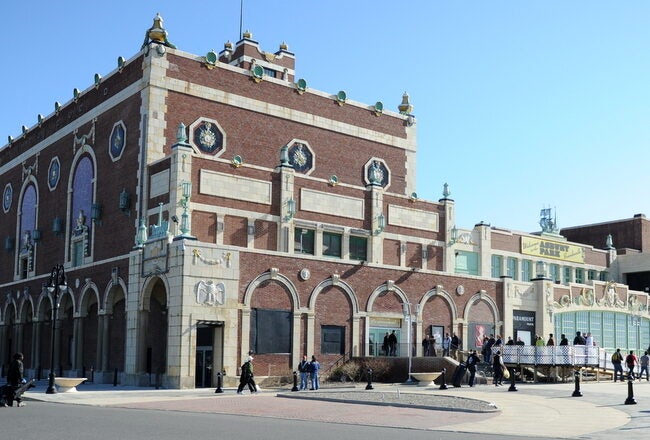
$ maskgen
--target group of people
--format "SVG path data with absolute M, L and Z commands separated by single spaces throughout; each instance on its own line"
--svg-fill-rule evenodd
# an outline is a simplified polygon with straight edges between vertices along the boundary
M 648 368 L 650 360 L 649 351 L 646 350 L 639 360 L 635 354 L 631 349 L 624 359 L 620 349 L 617 349 L 615 353 L 611 356 L 611 361 L 614 367 L 614 382 L 620 379 L 621 382 L 624 382 L 623 361 L 627 369 L 627 376 L 628 380 L 634 380 L 636 376 L 634 371 L 637 366 L 640 366 L 640 370 L 638 375 L 638 379 L 641 380 L 645 371 L 646 382 L 650 380 L 650 376 L 648 372 Z
M 314 355 L 311 357 L 311 361 L 308 362 L 307 355 L 304 355 L 302 361 L 299 363 L 298 370 L 300 374 L 300 390 L 306 390 L 309 382 L 309 390 L 317 390 L 320 388 L 319 373 L 321 366 Z M 237 394 L 242 394 L 245 387 L 248 386 L 251 394 L 254 394 L 258 392 L 257 386 L 254 380 L 253 367 L 253 356 L 249 355 L 246 361 L 241 367 L 240 378 L 240 383 L 237 390 Z
M 320 364 L 312 354 L 311 361 L 308 361 L 307 355 L 304 355 L 302 361 L 299 363 L 298 370 L 300 374 L 300 385 L 299 390 L 307 390 L 309 385 L 309 390 L 317 390 L 320 388 L 319 377 Z
M 384 337 L 382 347 L 383 354 L 386 356 L 397 356 L 397 348 L 398 342 L 397 337 L 394 330 L 389 334 L 387 331 Z

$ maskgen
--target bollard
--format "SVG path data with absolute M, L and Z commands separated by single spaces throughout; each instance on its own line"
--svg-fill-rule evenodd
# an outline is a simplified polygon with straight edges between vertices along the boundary
M 368 378 L 368 382 L 365 388 L 367 390 L 373 390 L 372 380 L 373 370 L 370 368 L 368 368 L 367 371 Z
M 42 369 L 40 365 L 39 365 L 37 369 L 37 380 L 40 381 L 42 377 L 41 375 L 42 373 Z
M 116 387 L 117 385 L 118 369 L 116 368 L 115 367 L 114 371 L 113 386 Z
M 444 368 L 442 369 L 441 380 L 441 384 L 439 388 L 440 390 L 444 390 L 448 389 L 447 385 L 446 384 L 446 368 Z
M 510 371 L 510 375 L 511 383 L 509 388 L 508 391 L 514 391 L 514 392 L 518 391 L 515 384 L 515 371 L 514 367 L 513 367 L 509 369 Z
M 91 367 L 91 375 L 90 382 L 93 383 L 94 383 L 94 367 Z
M 217 375 L 217 387 L 215 391 L 215 393 L 222 393 L 224 392 L 222 388 L 222 376 L 221 372 L 218 372 Z
M 580 390 L 580 372 L 581 371 L 577 370 L 574 372 L 574 376 L 575 388 L 572 397 L 581 397 L 583 396 Z
M 293 373 L 293 387 L 291 390 L 292 392 L 296 392 L 300 390 L 299 389 L 297 383 L 297 373 L 295 370 Z
M 630 405 L 637 404 L 633 394 L 633 384 L 634 380 L 632 375 L 628 375 L 628 394 L 627 398 L 625 401 L 625 405 Z

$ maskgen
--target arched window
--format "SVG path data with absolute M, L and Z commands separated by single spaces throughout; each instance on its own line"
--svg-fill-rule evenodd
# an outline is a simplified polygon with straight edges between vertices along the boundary
M 89 156 L 84 156 L 78 162 L 74 174 L 72 185 L 72 193 L 70 218 L 71 242 L 71 260 L 74 267 L 83 264 L 84 258 L 90 255 L 90 244 L 89 240 L 92 223 L 90 219 L 91 208 L 93 200 L 94 188 L 94 171 L 92 162 Z
M 35 186 L 31 183 L 24 191 L 20 208 L 20 227 L 18 241 L 19 245 L 18 274 L 22 279 L 27 278 L 28 274 L 34 270 L 34 241 L 33 232 L 36 228 L 36 215 L 37 195 Z

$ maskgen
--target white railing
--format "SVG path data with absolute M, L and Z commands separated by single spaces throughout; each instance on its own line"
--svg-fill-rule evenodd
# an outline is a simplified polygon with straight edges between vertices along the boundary
M 494 354 L 497 350 L 501 350 L 503 362 L 507 364 L 540 365 L 577 366 L 589 366 L 607 368 L 613 368 L 606 351 L 602 348 L 591 346 L 527 346 L 508 345 L 492 349 Z

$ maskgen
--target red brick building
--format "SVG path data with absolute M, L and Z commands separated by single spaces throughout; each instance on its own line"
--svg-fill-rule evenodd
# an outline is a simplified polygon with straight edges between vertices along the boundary
M 249 352 L 255 353 L 256 376 L 287 376 L 294 370 L 303 354 L 315 354 L 324 366 L 342 358 L 385 355 L 383 337 L 394 330 L 400 341 L 396 355 L 405 356 L 410 341 L 416 356 L 422 354 L 419 341 L 431 334 L 457 333 L 472 348 L 479 333 L 516 333 L 513 321 L 518 309 L 533 314 L 533 332 L 553 331 L 553 296 L 540 293 L 557 289 L 557 303 L 567 293 L 548 281 L 548 273 L 533 273 L 532 265 L 571 261 L 567 290 L 578 293 L 588 280 L 575 279 L 580 270 L 593 270 L 592 286 L 607 269 L 609 252 L 572 244 L 584 258 L 579 260 L 526 251 L 525 242 L 561 252 L 561 237 L 540 244 L 538 235 L 516 233 L 480 224 L 470 231 L 457 230 L 454 219 L 455 205 L 446 186 L 438 203 L 421 200 L 416 195 L 416 122 L 406 93 L 397 112 L 352 101 L 343 90 L 333 94 L 313 90 L 295 73 L 295 56 L 284 43 L 275 53 L 264 52 L 249 32 L 220 52 L 197 57 L 172 46 L 158 16 L 141 51 L 86 89 L 48 115 L 0 150 L 4 221 L 0 226 L 5 245 L 0 259 L 0 353 L 5 364 L 13 351 L 23 351 L 28 372 L 43 375 L 53 366 L 58 375 L 94 375 L 94 380 L 111 382 L 116 371 L 122 384 L 161 384 L 177 388 L 212 386 L 219 370 L 232 378 Z M 68 288 L 62 289 L 53 326 L 56 289 L 49 289 L 53 266 L 65 269 Z

